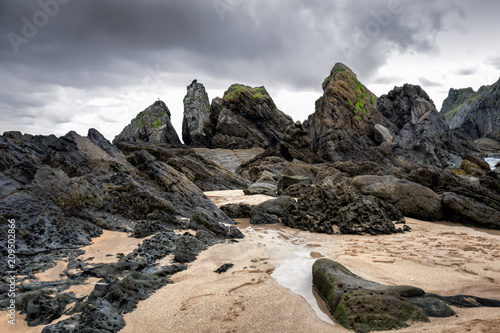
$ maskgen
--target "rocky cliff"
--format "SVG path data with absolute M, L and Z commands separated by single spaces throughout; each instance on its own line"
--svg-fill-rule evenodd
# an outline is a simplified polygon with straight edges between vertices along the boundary
M 187 88 L 187 93 L 184 99 L 184 114 L 182 126 L 182 136 L 184 144 L 191 145 L 194 136 L 196 136 L 202 133 L 204 123 L 208 119 L 210 108 L 210 102 L 204 86 L 195 79 Z
M 292 118 L 278 110 L 274 102 L 264 87 L 251 87 L 239 84 L 233 84 L 224 94 L 223 98 L 215 98 L 212 102 L 209 118 L 205 123 L 202 133 L 194 136 L 190 146 L 196 147 L 238 149 L 247 149 L 257 147 L 278 149 L 288 127 L 294 124 Z
M 443 106 L 440 112 L 445 118 L 451 128 L 463 128 L 474 140 L 482 137 L 491 132 L 500 131 L 500 80 L 489 86 L 482 86 L 476 93 L 472 88 L 460 89 L 450 89 L 447 99 L 443 102 Z
M 458 166 L 465 155 L 475 150 L 475 146 L 469 137 L 462 130 L 451 130 L 442 116 L 437 111 L 432 101 L 424 90 L 419 86 L 406 84 L 402 87 L 396 87 L 386 95 L 381 96 L 377 103 L 378 109 L 386 119 L 389 131 L 394 135 L 392 139 L 394 143 L 393 150 L 395 156 L 402 160 L 436 166 L 442 168 Z
M 164 101 L 158 100 L 135 117 L 128 126 L 126 126 L 122 132 L 114 138 L 113 143 L 120 142 L 138 142 L 163 143 L 177 145 L 182 144 L 171 122 L 171 114 Z

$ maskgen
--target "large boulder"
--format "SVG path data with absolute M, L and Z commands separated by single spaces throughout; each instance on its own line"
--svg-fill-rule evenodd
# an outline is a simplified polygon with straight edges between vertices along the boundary
M 389 286 L 366 280 L 354 274 L 341 264 L 328 259 L 324 258 L 316 261 L 312 267 L 313 284 L 320 295 L 325 299 L 328 306 L 337 321 L 346 328 L 359 332 L 397 329 L 409 326 L 413 322 L 428 322 L 429 320 L 420 308 L 410 303 L 406 298 L 413 296 L 422 296 L 425 292 L 421 289 L 409 286 Z
M 373 196 L 363 195 L 344 183 L 340 183 L 336 185 L 318 185 L 302 187 L 297 201 L 286 205 L 283 214 L 282 222 L 289 227 L 316 232 L 332 234 L 339 232 L 343 234 L 391 234 L 402 230 L 396 228 L 392 221 L 404 222 L 404 218 L 394 206 Z
M 164 102 L 159 99 L 150 106 L 136 116 L 113 141 L 114 145 L 118 142 L 138 142 L 161 143 L 176 145 L 180 145 L 181 142 L 171 122 L 171 114 L 168 108 Z
M 288 164 L 281 154 L 278 150 L 268 149 L 249 160 L 244 162 L 236 169 L 236 173 L 240 175 L 244 178 L 254 182 L 264 181 L 269 182 L 277 182 L 279 176 L 284 166 Z
M 210 104 L 209 99 L 204 86 L 195 79 L 187 88 L 187 93 L 183 100 L 184 104 L 184 115 L 182 125 L 182 137 L 184 144 L 191 145 L 195 136 L 201 135 L 205 121 L 209 118 Z
M 280 219 L 283 215 L 283 211 L 286 205 L 295 201 L 292 197 L 286 196 L 281 196 L 281 197 L 274 199 L 269 200 L 262 203 L 253 207 L 250 213 L 250 224 L 262 224 L 279 223 Z
M 292 118 L 279 110 L 264 87 L 251 87 L 239 84 L 233 84 L 224 94 L 223 98 L 215 98 L 212 102 L 209 117 L 204 125 L 202 133 L 191 141 L 191 146 L 211 148 L 240 149 L 248 149 L 256 147 L 279 149 L 280 143 L 283 139 L 288 127 L 294 124 Z
M 380 199 L 392 204 L 405 216 L 428 221 L 434 221 L 439 220 L 442 216 L 442 207 L 440 197 L 432 190 L 422 185 L 403 179 L 399 179 L 393 176 L 386 176 L 366 175 L 356 177 L 352 179 L 352 185 L 360 190 L 364 195 L 372 195 Z
M 450 129 L 443 116 L 439 114 L 426 92 L 419 86 L 406 84 L 402 87 L 396 87 L 386 95 L 381 96 L 377 102 L 378 109 L 387 120 L 388 129 L 394 133 L 394 144 L 393 150 L 397 158 L 411 162 L 417 162 L 442 168 L 458 166 L 462 157 L 474 150 L 477 150 L 470 137 L 462 131 L 454 131 Z
M 444 170 L 415 165 L 407 165 L 395 171 L 394 175 L 399 178 L 403 178 L 413 182 L 418 183 L 430 189 L 440 196 L 442 203 L 444 220 L 459 222 L 465 224 L 478 226 L 493 229 L 500 229 L 500 177 L 498 173 L 492 171 L 485 174 L 479 178 L 479 180 L 472 181 L 465 177 L 459 176 L 448 170 Z

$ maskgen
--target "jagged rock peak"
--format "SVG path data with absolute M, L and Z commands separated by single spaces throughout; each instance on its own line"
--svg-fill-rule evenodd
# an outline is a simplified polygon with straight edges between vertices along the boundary
M 236 83 L 230 86 L 225 92 L 223 98 L 226 99 L 233 99 L 241 95 L 242 93 L 251 95 L 255 99 L 262 99 L 266 97 L 266 96 L 270 98 L 270 96 L 264 86 L 258 87 L 252 87 L 245 85 Z
M 184 99 L 184 113 L 182 127 L 182 136 L 183 140 L 186 145 L 191 145 L 195 136 L 203 132 L 204 123 L 209 117 L 210 104 L 208 96 L 204 86 L 195 79 L 187 88 L 187 93 Z
M 177 145 L 181 144 L 178 136 L 171 122 L 171 114 L 168 108 L 164 102 L 160 100 L 157 100 L 150 106 L 136 116 L 113 141 L 113 143 L 122 142 L 138 142 L 163 143 Z
M 322 86 L 322 87 L 324 91 L 329 84 L 338 80 L 345 79 L 350 80 L 348 79 L 353 78 L 356 82 L 357 80 L 357 75 L 347 66 L 341 63 L 336 63 L 332 69 L 329 76 L 324 80 Z M 339 74 L 345 74 L 343 75 L 337 75 Z
M 264 87 L 252 87 L 240 84 L 232 84 L 221 98 L 217 97 L 212 100 L 208 120 L 204 123 L 202 133 L 194 136 L 191 146 L 198 147 L 233 149 L 248 149 L 256 147 L 278 149 L 288 127 L 293 124 L 292 118 L 279 110 Z

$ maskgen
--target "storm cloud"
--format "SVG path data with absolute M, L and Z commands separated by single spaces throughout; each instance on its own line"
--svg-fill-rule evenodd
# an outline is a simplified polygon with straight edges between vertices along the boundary
M 446 18 L 467 16 L 466 8 L 457 1 L 411 1 L 381 0 L 356 2 L 342 1 L 256 0 L 252 1 L 226 0 L 113 1 L 109 0 L 49 0 L 29 1 L 7 0 L 0 3 L 0 73 L 2 80 L 0 93 L 1 131 L 14 129 L 36 133 L 54 132 L 60 134 L 76 125 L 99 128 L 109 138 L 131 119 L 117 119 L 124 109 L 152 93 L 185 88 L 194 78 L 202 78 L 208 89 L 226 89 L 230 83 L 239 82 L 270 87 L 270 91 L 284 89 L 300 92 L 318 90 L 333 65 L 340 61 L 351 67 L 358 75 L 376 81 L 379 69 L 385 65 L 392 53 L 432 54 L 438 51 L 437 36 L 446 29 Z M 173 116 L 182 117 L 182 113 Z

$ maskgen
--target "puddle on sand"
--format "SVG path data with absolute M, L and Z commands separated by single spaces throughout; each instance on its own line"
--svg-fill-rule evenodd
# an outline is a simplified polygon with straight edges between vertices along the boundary
M 281 265 L 270 275 L 275 279 L 278 284 L 291 290 L 292 292 L 301 296 L 306 300 L 313 309 L 318 317 L 327 323 L 334 324 L 332 318 L 324 310 L 328 311 L 325 304 L 322 310 L 319 305 L 325 303 L 320 299 L 319 302 L 313 293 L 312 280 L 312 267 L 315 261 L 307 252 L 300 252 L 296 254 L 298 258 L 283 261 Z

